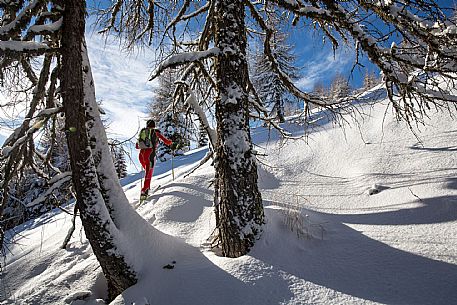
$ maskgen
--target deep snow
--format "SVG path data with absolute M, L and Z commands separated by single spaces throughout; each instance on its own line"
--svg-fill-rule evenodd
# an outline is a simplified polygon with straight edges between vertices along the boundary
M 267 219 L 263 235 L 249 255 L 235 259 L 219 257 L 209 248 L 208 239 L 213 230 L 212 187 L 213 170 L 208 163 L 188 177 L 184 177 L 205 154 L 204 148 L 175 159 L 175 181 L 171 178 L 170 163 L 157 163 L 152 188 L 162 185 L 155 194 L 137 210 L 146 221 L 136 220 L 128 229 L 132 234 L 129 257 L 140 271 L 138 284 L 126 291 L 111 304 L 244 304 L 248 305 L 281 304 L 457 304 L 457 186 L 456 173 L 457 129 L 447 114 L 433 113 L 428 128 L 421 128 L 420 141 L 401 123 L 396 122 L 389 110 L 384 119 L 385 105 L 379 104 L 373 107 L 364 107 L 364 119 L 359 118 L 360 130 L 355 124 L 341 128 L 316 115 L 316 123 L 321 127 L 310 134 L 308 141 L 279 141 L 275 133 L 261 127 L 253 129 L 252 134 L 257 150 L 267 155 L 260 157 L 259 182 L 263 196 Z M 104 304 L 100 299 L 106 297 L 104 278 L 79 225 L 66 251 L 59 248 L 70 225 L 71 216 L 55 210 L 51 215 L 43 216 L 16 228 L 15 242 L 6 258 L 1 284 L 2 304 Z M 137 204 L 142 174 L 134 174 L 121 181 L 132 205 Z M 303 134 L 302 127 L 289 123 L 284 126 L 298 135 Z M 287 225 L 287 221 L 296 223 L 291 228 L 302 230 L 300 236 Z M 175 264 L 175 269 L 162 269 L 165 264 Z

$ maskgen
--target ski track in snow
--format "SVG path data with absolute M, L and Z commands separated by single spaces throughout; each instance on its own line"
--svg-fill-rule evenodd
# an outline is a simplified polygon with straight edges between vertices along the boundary
M 457 202 L 456 157 L 457 145 L 455 123 L 443 114 L 433 114 L 431 124 L 419 134 L 421 142 L 389 113 L 383 126 L 384 104 L 366 108 L 367 116 L 360 131 L 356 127 L 336 128 L 323 117 L 316 116 L 319 128 L 312 132 L 307 143 L 300 141 L 279 142 L 275 133 L 260 127 L 252 130 L 253 139 L 265 154 L 259 166 L 259 185 L 262 191 L 267 220 L 262 237 L 248 255 L 235 259 L 219 257 L 209 249 L 208 239 L 215 225 L 212 205 L 213 190 L 210 184 L 214 172 L 208 163 L 187 178 L 183 177 L 205 154 L 204 148 L 175 159 L 175 180 L 171 181 L 170 162 L 157 164 L 151 188 L 162 185 L 137 211 L 153 226 L 145 227 L 145 223 L 132 223 L 129 232 L 138 232 L 137 236 L 132 236 L 130 257 L 141 270 L 138 283 L 124 292 L 111 304 L 247 304 L 457 304 Z M 55 210 L 51 215 L 46 215 L 16 228 L 16 241 L 7 257 L 1 283 L 2 304 L 102 304 L 106 283 L 79 224 L 67 251 L 59 248 L 70 225 L 71 216 Z M 121 182 L 131 203 L 138 200 L 142 174 L 129 175 Z M 308 236 L 300 237 L 285 224 L 286 210 L 300 210 L 298 221 L 304 221 Z M 302 133 L 301 127 L 292 124 L 286 128 L 297 134 Z M 167 270 L 161 267 L 176 260 L 175 269 Z M 368 189 L 376 188 L 380 193 L 369 196 Z M 84 300 L 76 299 L 91 294 Z

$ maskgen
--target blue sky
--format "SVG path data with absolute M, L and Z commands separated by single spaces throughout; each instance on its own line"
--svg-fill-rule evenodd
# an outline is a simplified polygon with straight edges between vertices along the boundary
M 351 72 L 353 68 L 355 60 L 355 53 L 352 46 L 341 47 L 334 53 L 330 41 L 327 40 L 325 44 L 322 43 L 322 36 L 317 35 L 314 31 L 295 29 L 291 27 L 289 43 L 295 47 L 295 52 L 298 58 L 298 63 L 302 68 L 302 77 L 297 84 L 304 90 L 312 90 L 315 83 L 320 82 L 328 86 L 331 82 L 336 73 L 340 73 L 347 77 L 352 87 L 357 88 L 361 86 L 363 82 L 363 75 L 367 71 L 379 73 L 379 69 L 372 63 L 363 52 L 358 60 L 364 67 L 358 66 Z M 456 0 L 442 0 L 435 2 L 442 8 L 450 8 L 455 7 Z M 447 9 L 446 13 L 451 12 Z
M 379 74 L 377 67 L 372 64 L 364 54 L 358 60 L 364 67 L 358 66 L 352 71 L 355 60 L 355 53 L 351 47 L 341 47 L 334 52 L 329 41 L 323 44 L 321 35 L 316 35 L 315 31 L 309 30 L 298 29 L 291 27 L 289 43 L 295 47 L 295 53 L 297 57 L 297 64 L 302 70 L 302 77 L 297 83 L 300 88 L 306 91 L 312 90 L 316 82 L 320 82 L 328 86 L 336 73 L 340 73 L 346 76 L 352 86 L 356 88 L 361 86 L 363 76 L 366 71 L 374 71 Z M 436 1 L 440 7 L 453 7 L 456 0 L 443 0 L 441 1 Z M 89 8 L 94 3 L 107 3 L 107 1 L 88 1 Z M 151 56 L 150 59 L 145 58 L 145 65 L 150 65 L 152 61 Z
M 356 86 L 361 85 L 361 73 L 355 73 L 352 78 L 349 75 L 355 56 L 348 48 L 339 48 L 335 55 L 329 42 L 324 45 L 322 43 L 322 38 L 313 34 L 313 32 L 301 31 L 297 31 L 291 37 L 290 42 L 295 48 L 295 53 L 297 56 L 297 65 L 302 71 L 302 77 L 297 84 L 303 91 L 312 90 L 315 82 L 320 81 L 325 83 L 329 82 L 336 72 L 339 72 L 350 77 L 350 81 Z M 106 5 L 107 1 L 91 1 L 88 1 L 88 7 L 93 7 L 94 3 L 102 3 Z M 150 66 L 152 62 L 152 57 L 144 58 L 145 64 Z M 371 69 L 375 69 L 372 65 L 368 65 Z M 89 20 L 89 26 L 93 22 Z M 126 56 L 124 53 L 122 56 Z
M 302 90 L 311 91 L 316 83 L 322 83 L 328 86 L 336 73 L 340 73 L 346 76 L 350 82 L 352 86 L 357 87 L 361 86 L 362 78 L 364 71 L 360 69 L 356 69 L 352 75 L 350 72 L 355 61 L 355 54 L 353 50 L 346 46 L 342 46 L 334 51 L 329 41 L 323 43 L 321 36 L 314 35 L 314 33 L 301 32 L 290 36 L 290 42 L 295 48 L 295 53 L 297 57 L 297 63 L 301 68 L 301 77 L 297 84 Z M 370 71 L 378 69 L 364 59 L 363 63 Z

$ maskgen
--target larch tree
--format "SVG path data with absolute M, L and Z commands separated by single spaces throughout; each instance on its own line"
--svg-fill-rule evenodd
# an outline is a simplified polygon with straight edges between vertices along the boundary
M 330 97 L 332 101 L 337 101 L 343 98 L 350 96 L 351 92 L 351 89 L 349 84 L 349 80 L 340 73 L 336 73 L 331 83 L 329 91 Z
M 290 95 L 289 91 L 284 85 L 276 71 L 272 68 L 271 63 L 264 51 L 260 50 L 255 56 L 254 63 L 252 69 L 252 74 L 250 77 L 259 97 L 265 106 L 269 108 L 270 112 L 270 116 L 282 123 L 285 121 L 284 114 L 285 103 L 292 103 L 296 100 Z M 275 58 L 281 70 L 285 72 L 291 81 L 295 81 L 299 79 L 300 72 L 297 67 L 296 58 L 293 52 L 293 47 L 287 43 L 287 37 L 285 33 L 275 29 L 280 26 L 279 18 L 274 11 L 267 14 L 268 18 L 267 23 L 274 31 L 271 41 L 271 48 L 272 54 Z
M 46 193 L 51 194 L 56 187 L 71 179 L 75 190 L 77 206 L 86 235 L 100 264 L 108 284 L 109 300 L 136 282 L 136 272 L 126 263 L 125 256 L 127 249 L 121 247 L 123 235 L 119 232 L 122 222 L 121 209 L 125 213 L 129 203 L 119 183 L 110 153 L 108 143 L 95 98 L 94 86 L 84 38 L 86 13 L 84 0 L 50 1 L 0 1 L 2 23 L 0 28 L 1 76 L 8 91 L 18 86 L 18 79 L 24 78 L 28 89 L 15 102 L 25 101 L 29 103 L 25 118 L 3 145 L 0 160 L 2 167 L 2 200 L 6 201 L 11 173 L 27 165 L 42 175 L 46 174 L 35 166 L 35 159 L 49 160 L 54 150 L 50 149 L 44 154 L 38 151 L 33 140 L 33 135 L 50 122 L 50 119 L 63 112 L 65 119 L 65 132 L 70 160 L 71 172 L 62 172 L 48 161 L 51 174 L 45 176 L 52 184 Z M 30 62 L 37 56 L 44 56 L 37 76 Z
M 216 184 L 215 189 L 215 205 L 218 239 L 224 256 L 237 257 L 247 253 L 260 233 L 264 218 L 261 196 L 257 184 L 257 167 L 249 131 L 249 94 L 247 85 L 249 77 L 246 56 L 247 41 L 244 8 L 244 1 L 232 0 L 203 2 L 195 1 L 171 2 L 165 10 L 151 2 L 154 7 L 144 10 L 149 13 L 142 18 L 129 15 L 129 7 L 134 6 L 142 7 L 143 1 L 117 1 L 109 8 L 103 12 L 105 29 L 124 32 L 131 43 L 147 38 L 146 34 L 154 35 L 154 28 L 149 22 L 156 16 L 166 19 L 161 32 L 165 35 L 175 36 L 177 23 L 188 19 L 204 17 L 203 32 L 198 40 L 188 42 L 188 47 L 174 39 L 176 51 L 185 48 L 189 52 L 173 55 L 159 65 L 152 77 L 159 76 L 164 70 L 182 65 L 187 66 L 179 76 L 175 98 L 179 99 L 185 94 L 184 100 L 193 107 L 208 131 L 215 155 Z M 216 132 L 210 127 L 192 89 L 201 77 L 206 79 L 217 93 L 215 102 Z M 215 61 L 208 65 L 203 62 L 210 57 Z M 129 21 L 138 20 L 143 24 L 133 24 Z M 172 12 L 176 12 L 176 17 L 167 16 Z M 192 8 L 196 11 L 186 14 L 187 10 Z
M 257 166 L 250 135 L 249 122 L 250 115 L 257 112 L 275 128 L 287 135 L 271 118 L 248 74 L 247 45 L 249 36 L 260 35 L 263 42 L 263 51 L 270 66 L 288 92 L 304 102 L 304 114 L 308 115 L 311 108 L 319 107 L 329 109 L 335 116 L 351 107 L 351 97 L 341 97 L 329 102 L 323 97 L 305 92 L 296 86 L 275 56 L 274 47 L 274 35 L 285 30 L 271 28 L 266 11 L 276 10 L 291 26 L 311 26 L 338 48 L 342 42 L 354 46 L 359 59 L 363 54 L 379 67 L 384 76 L 384 84 L 391 102 L 398 115 L 409 123 L 420 118 L 431 104 L 444 107 L 457 100 L 450 92 L 454 84 L 456 65 L 456 29 L 441 8 L 433 1 L 372 1 L 368 0 L 322 1 L 271 0 L 267 1 L 232 0 L 216 0 L 198 1 L 186 0 L 166 2 L 127 0 L 117 0 L 99 11 L 98 20 L 104 33 L 113 32 L 122 34 L 128 46 L 133 46 L 138 43 L 150 44 L 154 39 L 163 56 L 151 78 L 157 77 L 169 69 L 181 67 L 182 71 L 179 76 L 173 96 L 175 100 L 188 103 L 201 118 L 203 122 L 208 122 L 201 107 L 203 101 L 198 98 L 193 90 L 202 79 L 210 84 L 215 93 L 215 103 L 216 131 L 205 123 L 215 155 L 215 186 L 214 205 L 216 214 L 217 240 L 225 256 L 236 257 L 247 253 L 261 233 L 264 218 L 261 195 L 257 186 Z M 397 37 L 410 42 L 411 47 L 398 47 L 393 43 Z M 446 86 L 437 87 L 445 79 Z M 411 68 L 416 74 L 411 75 Z
M 164 114 L 161 118 L 158 125 L 159 129 L 164 136 L 169 139 L 174 143 L 169 147 L 161 143 L 157 150 L 157 158 L 161 161 L 165 161 L 169 159 L 174 156 L 183 155 L 183 151 L 189 150 L 191 133 L 191 127 L 186 117 L 185 112 L 174 111 L 170 111 Z
M 161 74 L 158 78 L 158 85 L 156 89 L 155 87 L 153 100 L 148 105 L 149 109 L 149 113 L 152 119 L 154 119 L 158 123 L 162 118 L 165 113 L 172 110 L 173 99 L 173 95 L 176 87 L 175 82 L 178 76 L 176 70 L 170 69 Z M 179 109 L 176 111 L 179 112 Z
M 169 147 L 160 143 L 157 152 L 157 156 L 160 161 L 165 161 L 173 155 L 178 155 L 182 154 L 182 149 L 188 149 L 190 144 L 190 134 L 192 130 L 188 123 L 190 119 L 186 110 L 186 106 L 182 103 L 174 103 L 174 94 L 176 87 L 175 83 L 178 79 L 179 71 L 175 69 L 169 69 L 158 77 L 158 85 L 154 92 L 154 96 L 152 100 L 149 104 L 149 109 L 150 115 L 155 121 L 157 126 L 164 136 L 173 141 L 173 146 Z
M 7 113 L 17 113 L 17 109 L 26 109 L 23 121 L 3 143 L 0 158 L 1 173 L 0 178 L 1 197 L 0 212 L 0 243 L 4 246 L 4 210 L 7 206 L 10 194 L 10 184 L 19 176 L 31 168 L 44 179 L 50 179 L 49 174 L 42 168 L 47 167 L 52 174 L 60 175 L 57 184 L 69 179 L 68 175 L 59 171 L 51 162 L 53 152 L 52 148 L 45 153 L 38 152 L 34 144 L 32 135 L 48 122 L 50 118 L 61 110 L 55 101 L 58 68 L 51 66 L 56 57 L 55 52 L 57 39 L 56 30 L 60 25 L 58 13 L 54 7 L 47 8 L 46 2 L 38 1 L 25 2 L 21 1 L 0 1 L 0 79 L 2 88 L 7 98 L 6 103 L 0 106 Z M 32 60 L 35 55 L 44 55 L 39 69 L 34 69 Z M 35 42 L 34 38 L 41 35 L 46 36 L 45 42 Z M 44 22 L 50 23 L 45 27 Z M 41 162 L 43 166 L 38 167 Z M 29 107 L 24 107 L 25 103 Z
M 363 79 L 363 83 L 362 88 L 366 90 L 370 89 L 374 87 L 379 84 L 380 84 L 381 80 L 377 77 L 374 71 L 371 71 L 365 70 L 365 73 Z
M 119 183 L 109 150 L 108 142 L 95 98 L 94 84 L 91 73 L 84 36 L 85 26 L 85 1 L 77 0 L 66 0 L 64 6 L 60 53 L 62 60 L 61 90 L 63 107 L 66 119 L 67 141 L 69 149 L 73 184 L 75 188 L 77 203 L 86 235 L 101 266 L 108 283 L 109 298 L 112 299 L 137 281 L 135 271 L 126 263 L 123 252 L 127 250 L 119 247 L 120 232 L 119 226 L 122 222 L 122 218 L 119 212 L 123 205 L 128 205 L 128 201 Z

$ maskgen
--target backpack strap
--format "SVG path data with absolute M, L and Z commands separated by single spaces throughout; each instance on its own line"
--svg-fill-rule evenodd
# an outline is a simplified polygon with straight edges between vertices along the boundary
M 151 147 L 150 132 L 149 128 L 144 128 L 142 129 L 141 130 L 137 141 L 139 149 L 144 149 L 149 148 Z
M 155 158 L 157 144 L 158 138 L 156 129 L 153 129 L 151 130 L 150 131 L 149 137 L 150 141 L 152 150 L 150 159 L 151 158 Z

